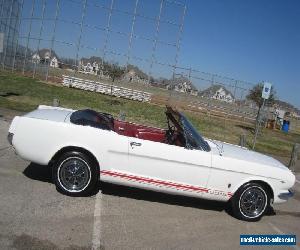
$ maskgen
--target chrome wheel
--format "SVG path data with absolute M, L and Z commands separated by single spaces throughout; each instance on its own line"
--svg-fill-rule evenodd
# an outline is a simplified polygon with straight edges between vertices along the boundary
M 73 192 L 79 192 L 83 190 L 89 185 L 91 177 L 91 173 L 89 165 L 82 159 L 78 157 L 71 157 L 66 159 L 59 165 L 59 166 L 57 170 L 58 181 L 59 181 L 61 185 L 66 191 Z
M 257 186 L 252 186 L 244 190 L 240 197 L 239 201 L 239 205 L 240 211 L 245 217 L 250 218 L 256 218 L 258 217 L 265 211 L 267 203 L 267 195 L 266 193 L 261 187 Z

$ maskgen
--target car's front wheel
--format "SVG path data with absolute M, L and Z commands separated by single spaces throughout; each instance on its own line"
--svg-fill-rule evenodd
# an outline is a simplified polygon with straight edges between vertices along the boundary
M 267 210 L 270 204 L 270 197 L 265 187 L 259 184 L 255 183 L 248 183 L 241 187 L 235 194 L 232 198 L 231 203 L 232 207 L 233 215 L 239 219 L 247 221 L 256 221 L 260 220 Z
M 57 188 L 59 192 L 72 196 L 85 196 L 91 194 L 95 189 L 98 182 L 99 174 L 98 168 L 95 162 L 89 157 L 85 154 L 81 152 L 71 151 L 73 152 L 67 152 L 61 155 L 58 159 L 54 164 L 53 171 L 53 178 Z

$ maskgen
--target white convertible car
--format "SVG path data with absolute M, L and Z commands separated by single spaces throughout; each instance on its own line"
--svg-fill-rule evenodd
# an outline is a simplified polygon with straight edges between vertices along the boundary
M 69 195 L 86 195 L 92 192 L 99 180 L 112 183 L 169 193 L 227 202 L 231 203 L 233 213 L 237 218 L 249 221 L 254 221 L 260 219 L 271 204 L 284 202 L 293 194 L 289 189 L 295 184 L 295 177 L 291 171 L 277 160 L 241 147 L 208 139 L 202 137 L 183 114 L 167 106 L 166 114 L 168 130 L 145 126 L 114 119 L 111 115 L 87 109 L 77 111 L 63 108 L 44 106 L 39 106 L 38 109 L 22 116 L 16 116 L 13 120 L 8 132 L 8 139 L 19 156 L 32 162 L 42 165 L 46 165 L 53 168 L 53 178 L 58 190 Z

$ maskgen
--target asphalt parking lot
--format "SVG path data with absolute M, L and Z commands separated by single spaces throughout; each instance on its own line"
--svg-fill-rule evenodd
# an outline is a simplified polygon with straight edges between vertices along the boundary
M 101 183 L 99 192 L 95 196 L 73 198 L 62 195 L 56 191 L 55 187 L 51 182 L 51 171 L 46 166 L 39 166 L 23 160 L 19 158 L 8 144 L 6 138 L 9 122 L 2 117 L 0 121 L 0 249 L 142 249 L 247 249 L 247 247 L 239 247 L 239 234 L 297 234 L 298 245 L 292 248 L 300 249 L 300 182 L 298 181 L 294 187 L 295 195 L 288 203 L 279 205 L 259 222 L 253 223 L 242 222 L 230 216 L 226 211 L 226 207 L 223 203 L 210 202 L 197 199 L 174 196 Z M 296 178 L 300 180 L 300 173 Z

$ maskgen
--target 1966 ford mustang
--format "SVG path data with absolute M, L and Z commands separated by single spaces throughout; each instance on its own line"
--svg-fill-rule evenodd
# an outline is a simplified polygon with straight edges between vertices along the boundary
M 44 106 L 39 106 L 38 109 L 23 116 L 15 116 L 9 129 L 8 139 L 19 156 L 34 163 L 51 166 L 53 170 L 53 178 L 58 190 L 68 195 L 86 195 L 92 192 L 99 180 L 107 182 L 164 192 L 227 202 L 231 204 L 233 213 L 237 218 L 249 221 L 255 221 L 260 219 L 271 204 L 285 202 L 293 194 L 289 189 L 295 184 L 295 177 L 291 171 L 278 161 L 272 158 L 241 147 L 208 139 L 202 137 L 183 114 L 167 106 L 166 112 L 168 130 L 145 126 L 114 119 L 111 115 L 87 109 L 77 111 L 63 108 Z

